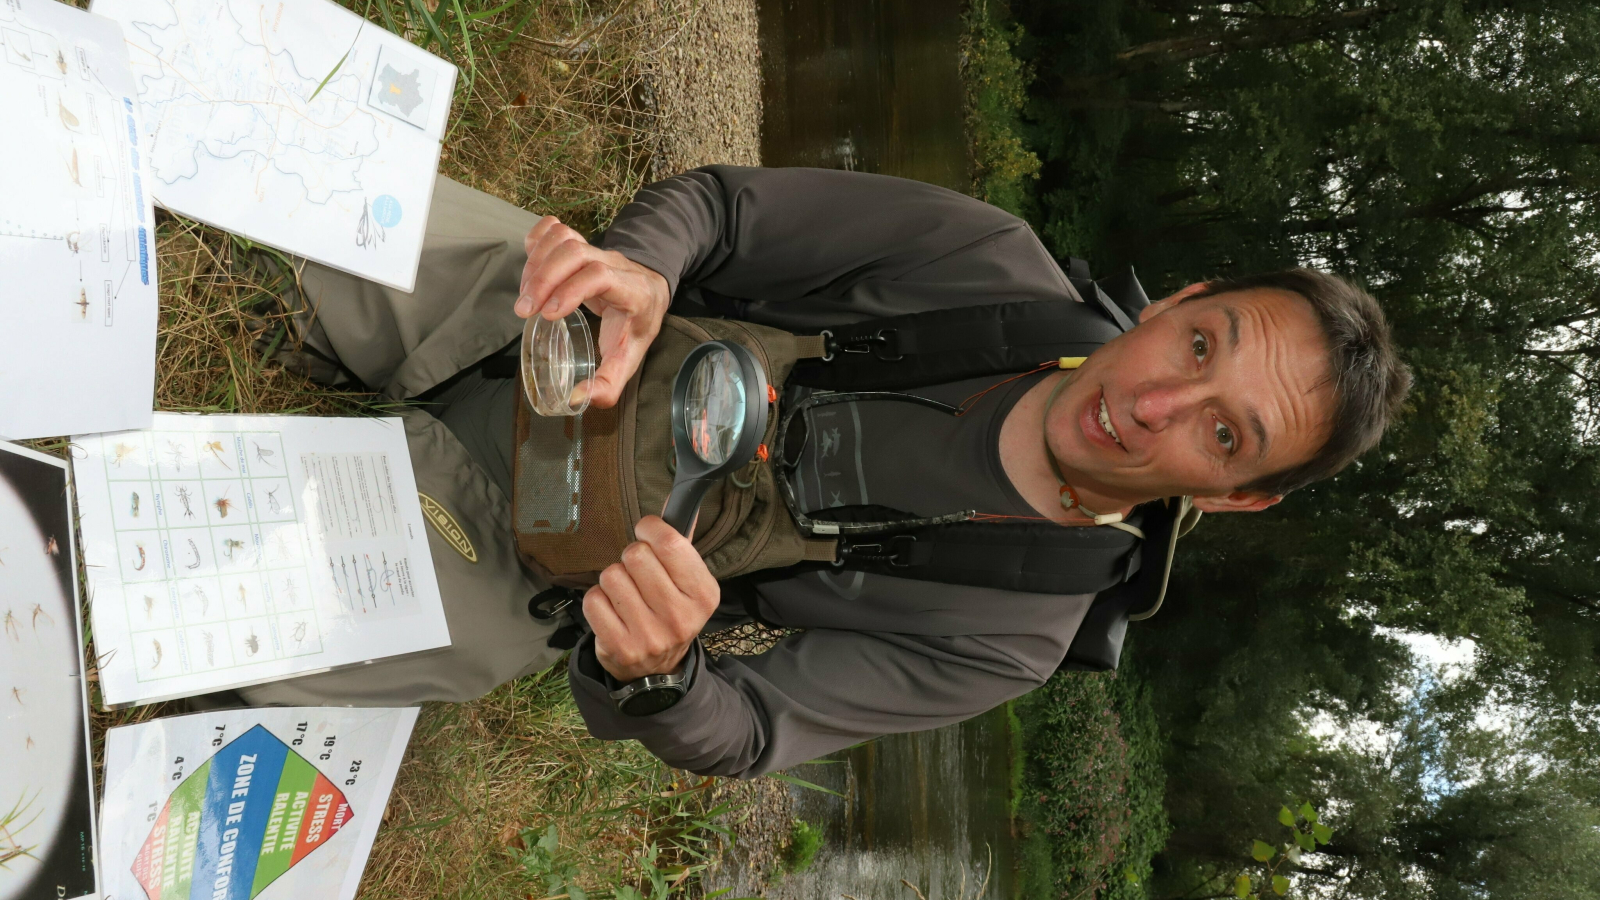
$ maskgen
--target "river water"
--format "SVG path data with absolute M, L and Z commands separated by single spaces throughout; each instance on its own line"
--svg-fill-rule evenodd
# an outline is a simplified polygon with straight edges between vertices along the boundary
M 763 79 L 762 162 L 768 166 L 814 166 L 897 175 L 966 191 L 971 181 L 963 119 L 958 44 L 965 0 L 760 0 Z M 888 736 L 830 757 L 829 764 L 799 766 L 791 774 L 844 793 L 844 798 L 801 788 L 792 789 L 798 816 L 825 829 L 825 842 L 810 870 L 778 879 L 764 895 L 769 900 L 915 900 L 908 881 L 932 900 L 1001 900 L 1012 895 L 1016 849 L 1008 810 L 1010 735 L 1004 711 L 996 710 L 962 724 L 919 734 Z

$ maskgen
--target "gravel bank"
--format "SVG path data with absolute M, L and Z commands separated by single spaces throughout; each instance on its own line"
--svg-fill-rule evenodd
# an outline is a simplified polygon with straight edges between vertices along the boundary
M 654 23 L 649 85 L 660 121 L 658 142 L 652 162 L 652 177 L 659 178 L 698 166 L 717 163 L 760 166 L 761 81 L 756 0 L 647 0 L 655 7 L 644 14 Z

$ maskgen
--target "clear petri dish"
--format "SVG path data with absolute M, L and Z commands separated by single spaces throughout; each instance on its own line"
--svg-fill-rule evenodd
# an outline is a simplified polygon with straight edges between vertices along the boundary
M 521 347 L 521 373 L 526 394 L 531 407 L 537 414 L 545 416 L 576 416 L 589 407 L 588 381 L 595 372 L 597 356 L 590 328 L 584 312 L 580 308 L 559 321 L 549 321 L 538 315 L 530 316 L 525 325 Z

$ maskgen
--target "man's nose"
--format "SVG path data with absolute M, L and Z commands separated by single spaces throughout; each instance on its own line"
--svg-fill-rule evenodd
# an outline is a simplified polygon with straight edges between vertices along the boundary
M 1140 426 L 1148 430 L 1158 432 L 1181 420 L 1204 403 L 1204 386 L 1199 383 L 1175 379 L 1142 384 L 1136 389 L 1132 413 L 1135 420 Z

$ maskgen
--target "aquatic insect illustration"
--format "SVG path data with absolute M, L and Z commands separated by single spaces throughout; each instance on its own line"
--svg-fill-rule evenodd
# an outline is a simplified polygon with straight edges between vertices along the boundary
M 307 635 L 308 626 L 304 619 L 296 623 L 291 633 L 291 637 L 297 644 L 302 643 Z
M 15 640 L 20 640 L 20 630 L 17 619 L 12 610 L 8 608 L 3 618 L 4 630 L 8 634 Z
M 61 552 L 56 537 L 52 535 L 48 538 L 45 549 L 47 554 L 51 556 L 57 556 Z
M 132 458 L 137 451 L 137 447 L 124 443 L 119 442 L 115 445 L 113 455 L 112 464 L 120 468 L 127 459 Z
M 235 551 L 243 549 L 245 545 L 243 541 L 232 539 L 224 539 L 225 555 L 229 560 L 233 560 Z M 241 584 L 241 591 L 244 589 Z
M 63 53 L 58 49 L 56 53 L 56 57 L 55 61 L 58 69 L 64 76 L 68 71 L 68 66 Z
M 136 491 L 131 493 L 131 517 L 139 517 L 140 511 L 140 495 Z
M 79 319 L 87 319 L 89 303 L 85 289 L 80 288 L 80 295 L 78 300 L 74 301 L 74 305 L 79 308 Z
M 167 454 L 175 470 L 182 470 L 187 464 L 187 448 L 173 441 L 167 440 L 168 449 Z
M 266 493 L 266 498 L 270 515 L 280 513 L 282 508 L 279 500 L 275 497 L 276 491 L 280 488 L 271 488 Z
M 207 615 L 209 604 L 209 597 L 201 586 L 195 585 L 191 591 L 199 601 L 202 608 L 202 615 Z
M 52 626 L 55 624 L 53 619 L 48 613 L 44 611 L 41 603 L 36 603 L 32 611 L 32 628 L 37 633 L 38 621 L 41 616 Z
M 202 637 L 205 648 L 205 653 L 207 665 L 214 665 L 215 640 L 213 634 L 209 631 L 202 631 Z
M 275 455 L 276 451 L 263 447 L 257 442 L 252 441 L 252 446 L 254 447 L 257 460 L 269 466 L 276 467 L 271 458 Z
M 235 502 L 228 498 L 226 490 L 223 495 L 219 497 L 214 501 L 214 505 L 217 509 L 220 517 L 226 518 L 229 512 L 236 506 Z
M 184 487 L 180 485 L 175 489 L 175 494 L 183 510 L 184 518 L 194 518 L 194 513 L 191 507 L 192 493 Z
M 298 599 L 298 589 L 296 583 L 291 579 L 286 579 L 285 582 L 284 592 L 291 604 L 297 603 Z
M 154 661 L 151 668 L 158 668 L 162 661 L 163 657 L 163 649 L 160 641 L 156 639 L 152 639 L 153 653 Z
M 203 445 L 203 449 L 212 454 L 216 458 L 218 462 L 231 471 L 231 467 L 222 456 L 223 445 L 221 440 L 207 442 Z
M 80 251 L 81 232 L 74 231 L 66 235 L 65 240 L 70 251 L 76 255 Z
M 22 691 L 19 687 L 14 686 L 11 690 L 11 695 L 16 702 L 21 705 L 26 705 L 22 699 L 21 695 Z
M 141 571 L 145 568 L 147 560 L 146 557 L 146 549 L 142 543 L 136 543 L 135 547 L 139 561 L 134 567 L 134 571 Z
M 69 174 L 75 184 L 82 187 L 81 170 L 78 151 L 74 147 L 68 164 Z M 63 106 L 59 109 L 64 123 L 70 118 L 74 124 L 79 120 Z
M 153 619 L 153 611 L 155 600 L 153 596 L 146 594 L 143 597 L 147 620 Z
M 194 557 L 194 561 L 186 566 L 187 569 L 197 569 L 201 564 L 201 555 L 195 542 L 191 537 L 187 541 L 190 551 Z
M 244 585 L 240 584 L 238 588 L 239 600 L 242 606 L 248 606 L 247 591 Z
M 249 634 L 244 640 L 245 647 L 248 655 L 252 656 L 257 654 L 260 649 L 259 637 L 255 634 L 253 628 L 251 628 Z
M 30 736 L 26 737 L 25 749 L 30 750 L 34 749 L 35 745 L 35 741 Z

